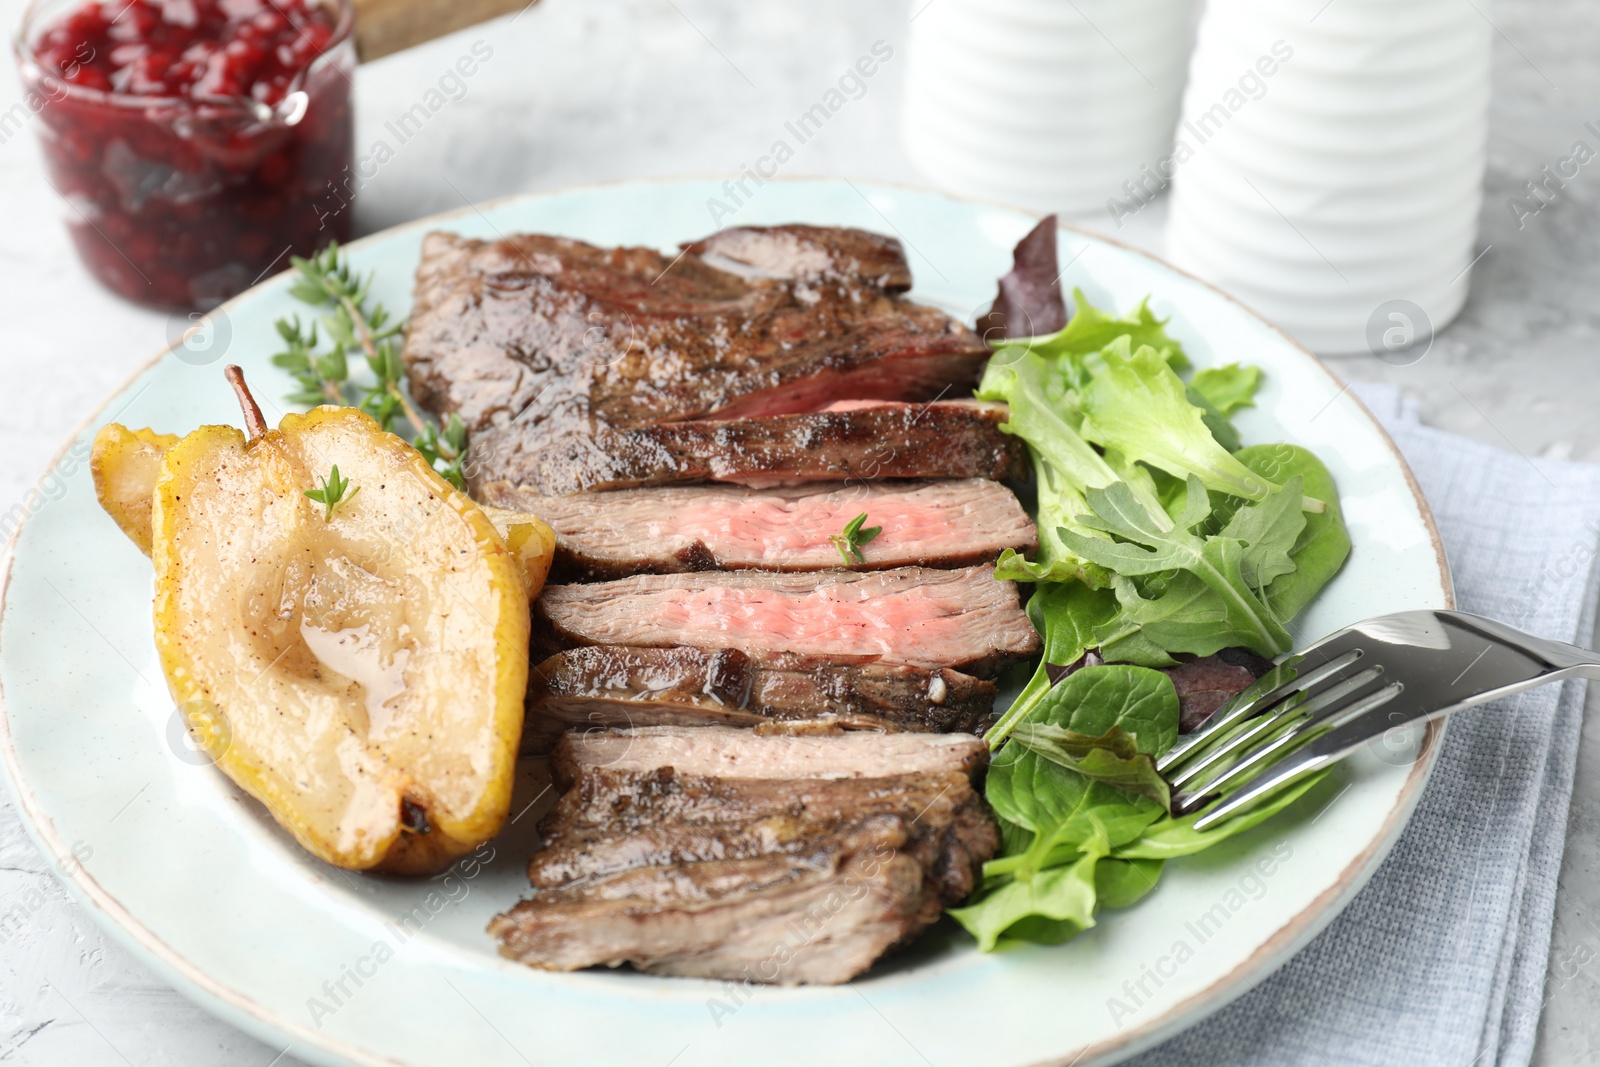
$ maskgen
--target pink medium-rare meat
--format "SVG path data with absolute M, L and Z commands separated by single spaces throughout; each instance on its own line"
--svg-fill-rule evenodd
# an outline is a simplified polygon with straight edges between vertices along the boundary
M 835 540 L 856 515 L 867 514 L 865 525 L 882 527 L 882 532 L 862 549 L 865 562 L 850 561 L 854 569 L 882 569 L 908 565 L 951 566 L 994 560 L 1005 547 L 1025 551 L 1037 543 L 1034 525 L 1009 488 L 984 478 L 929 482 L 875 482 L 851 487 L 825 482 L 761 491 L 725 486 L 664 487 L 548 497 L 498 481 L 481 487 L 479 498 L 485 502 L 538 515 L 556 531 L 558 577 L 609 578 L 642 573 L 675 573 L 717 569 L 818 570 L 846 565 Z
M 730 229 L 687 245 L 678 257 L 647 248 L 603 248 L 569 238 L 532 234 L 485 242 L 436 231 L 424 239 L 403 355 L 413 392 L 434 413 L 457 412 L 473 432 L 515 420 L 541 440 L 559 433 L 622 430 L 668 421 L 811 411 L 839 398 L 927 399 L 964 393 L 975 381 L 989 350 L 971 330 L 942 312 L 902 298 L 911 281 L 898 240 L 858 230 L 795 225 Z
M 694 483 L 719 482 L 761 487 L 830 480 L 854 485 L 882 479 L 1019 479 L 1026 476 L 1026 450 L 1022 440 L 999 429 L 1009 415 L 1005 405 L 967 400 L 948 400 L 925 404 L 886 402 L 843 405 L 841 410 L 720 420 L 672 422 L 634 428 L 548 434 L 521 420 L 485 430 L 472 438 L 468 466 L 475 494 L 490 482 L 503 481 L 543 495 Z
M 915 567 L 872 572 L 777 573 L 762 571 L 713 572 L 677 575 L 642 575 L 605 583 L 548 585 L 535 605 L 539 619 L 557 639 L 571 645 L 609 644 L 650 647 L 732 648 L 859 660 L 863 656 L 912 666 L 953 668 L 982 676 L 1039 649 L 1039 638 L 1020 607 L 1015 583 L 994 580 L 991 568 L 984 566 L 945 570 Z

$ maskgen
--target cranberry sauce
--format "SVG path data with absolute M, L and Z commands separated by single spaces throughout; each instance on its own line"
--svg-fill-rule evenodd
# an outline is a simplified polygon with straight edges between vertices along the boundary
M 351 232 L 349 209 L 330 211 L 325 194 L 329 181 L 346 170 L 352 157 L 350 9 L 346 0 L 325 7 L 312 0 L 109 0 L 72 6 L 24 35 L 20 58 L 26 88 L 38 95 L 37 118 L 52 182 L 67 202 L 66 220 L 85 263 L 102 283 L 131 300 L 172 308 L 208 307 L 246 288 L 266 271 L 286 267 L 289 254 L 305 255 Z

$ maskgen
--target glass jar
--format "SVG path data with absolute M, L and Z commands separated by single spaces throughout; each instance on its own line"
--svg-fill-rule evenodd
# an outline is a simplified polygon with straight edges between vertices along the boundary
M 95 61 L 96 48 L 140 46 L 139 33 L 161 33 L 162 25 L 124 24 L 120 15 L 107 22 L 82 0 L 33 0 L 14 43 L 25 94 L 24 103 L 39 133 L 50 182 L 66 204 L 65 220 L 84 264 L 101 283 L 132 301 L 168 309 L 206 309 L 244 290 L 270 271 L 287 267 L 289 255 L 306 255 L 352 232 L 349 198 L 330 194 L 334 180 L 348 173 L 352 160 L 351 76 L 355 65 L 351 0 L 316 0 L 332 22 L 325 44 L 298 69 L 279 66 L 280 80 L 267 90 L 217 76 L 197 84 L 185 95 L 153 95 L 136 90 L 160 87 L 160 81 L 118 87 L 78 69 Z M 103 33 L 109 24 L 112 39 L 62 48 L 61 37 L 72 18 L 85 19 Z M 261 16 L 270 21 L 283 9 L 262 4 Z M 252 0 L 221 0 L 247 12 Z M 139 10 L 166 12 L 174 0 L 157 9 L 147 1 Z M 282 55 L 295 62 L 293 47 Z

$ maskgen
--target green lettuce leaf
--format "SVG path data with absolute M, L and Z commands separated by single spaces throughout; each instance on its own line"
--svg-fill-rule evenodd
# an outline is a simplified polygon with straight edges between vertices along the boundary
M 1033 455 L 1036 478 L 1038 531 L 1039 544 L 1031 560 L 1012 549 L 1004 549 L 996 565 L 995 577 L 1004 580 L 1061 583 L 1075 580 L 1094 588 L 1106 588 L 1111 578 L 1103 569 L 1080 558 L 1067 549 L 1055 532 L 1062 528 L 1073 528 L 1087 536 L 1098 536 L 1093 530 L 1078 525 L 1078 516 L 1088 513 L 1089 507 L 1081 492 L 1034 450 Z
M 1078 396 L 1083 415 L 1081 436 L 1134 460 L 1148 463 L 1180 478 L 1198 477 L 1209 490 L 1260 501 L 1279 487 L 1238 461 L 1216 441 L 1204 418 L 1204 413 L 1187 399 L 1187 387 L 1156 350 L 1147 346 L 1132 351 L 1125 336 L 1108 345 Z
M 1164 329 L 1167 320 L 1157 319 L 1148 307 L 1148 297 L 1127 315 L 1117 319 L 1094 306 L 1080 288 L 1073 291 L 1074 313 L 1064 329 L 1053 335 L 1029 340 L 1029 348 L 1053 360 L 1077 359 L 1097 353 L 1120 337 L 1126 337 L 1134 346 L 1148 346 L 1160 353 L 1167 364 L 1177 371 L 1187 370 L 1189 362 L 1179 343 L 1170 337 Z

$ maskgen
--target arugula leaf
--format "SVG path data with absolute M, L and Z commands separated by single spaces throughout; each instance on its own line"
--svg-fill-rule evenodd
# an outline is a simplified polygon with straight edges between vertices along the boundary
M 1261 382 L 1261 372 L 1258 367 L 1234 363 L 1219 367 L 1207 368 L 1197 371 L 1190 380 L 1189 387 L 1225 417 L 1236 410 L 1253 405 L 1255 394 Z
M 1310 450 L 1287 444 L 1253 446 L 1243 449 L 1237 456 L 1246 466 L 1274 479 L 1302 478 L 1304 492 L 1325 502 L 1326 506 L 1322 513 L 1306 513 L 1304 527 L 1296 538 L 1289 554 L 1293 564 L 1291 570 L 1274 578 L 1266 589 L 1266 600 L 1280 619 L 1288 620 L 1297 615 L 1340 569 L 1349 554 L 1351 546 L 1334 480 L 1324 465 Z
M 995 578 L 1003 580 L 1062 583 L 1075 579 L 1094 588 L 1104 588 L 1109 585 L 1110 577 L 1103 569 L 1076 556 L 1056 536 L 1055 531 L 1062 527 L 1078 528 L 1087 535 L 1095 535 L 1088 527 L 1078 527 L 1077 516 L 1088 512 L 1089 507 L 1082 494 L 1035 451 L 1033 456 L 1037 490 L 1037 525 L 1039 544 L 1032 560 L 1009 548 L 1003 551 L 996 565 Z
M 1213 625 L 1219 614 L 1228 631 L 1253 651 L 1270 658 L 1288 650 L 1290 637 L 1274 612 L 1265 604 L 1245 576 L 1274 570 L 1282 550 L 1283 523 L 1275 521 L 1272 507 L 1262 517 L 1234 520 L 1251 532 L 1273 535 L 1251 546 L 1236 536 L 1201 537 L 1189 531 L 1209 516 L 1210 504 L 1197 476 L 1191 475 L 1183 511 L 1172 531 L 1160 531 L 1143 515 L 1121 483 L 1103 490 L 1091 489 L 1086 495 L 1094 514 L 1079 521 L 1122 539 L 1118 542 L 1086 537 L 1062 527 L 1057 534 L 1076 554 L 1115 573 L 1114 586 L 1125 614 L 1168 651 L 1188 651 L 1168 644 L 1151 629 L 1152 622 L 1192 624 L 1197 614 Z M 1215 597 L 1206 599 L 1193 585 L 1173 580 L 1168 587 L 1179 586 L 1180 600 L 1163 604 L 1142 599 L 1127 576 L 1152 575 L 1179 569 L 1199 579 Z
M 1147 346 L 1131 351 L 1126 336 L 1112 342 L 1098 357 L 1099 364 L 1078 396 L 1084 416 L 1080 429 L 1084 438 L 1182 478 L 1199 477 L 1208 489 L 1259 501 L 1279 487 L 1243 465 L 1215 440 L 1200 409 L 1187 400 L 1187 387 L 1156 350 Z
M 1240 541 L 1247 548 L 1241 559 L 1240 571 L 1247 586 L 1258 592 L 1265 590 L 1276 577 L 1294 572 L 1297 566 L 1292 558 L 1292 551 L 1308 520 L 1300 507 L 1303 479 L 1297 474 L 1283 483 L 1283 489 L 1257 504 L 1240 507 L 1216 537 Z

